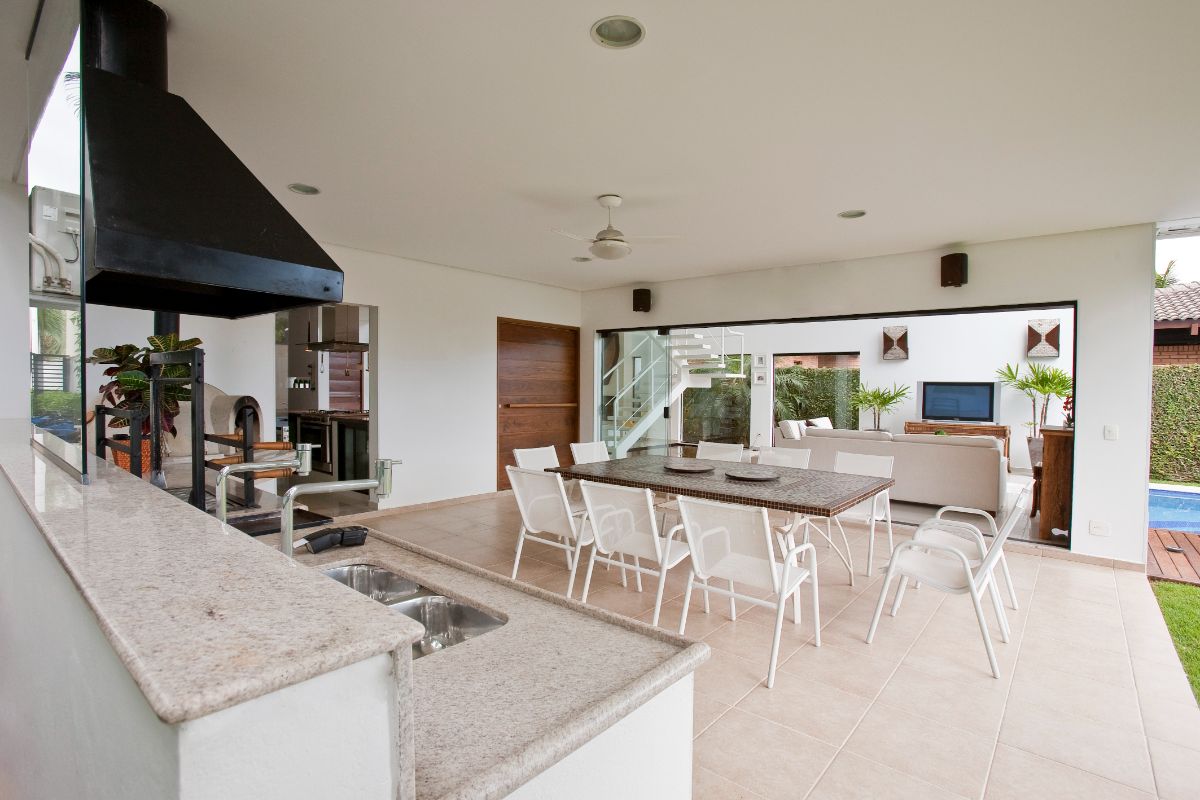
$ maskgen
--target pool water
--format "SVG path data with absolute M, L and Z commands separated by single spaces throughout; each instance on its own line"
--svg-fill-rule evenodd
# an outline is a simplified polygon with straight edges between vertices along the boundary
M 1185 531 L 1200 532 L 1200 493 L 1161 489 L 1149 489 L 1149 527 Z

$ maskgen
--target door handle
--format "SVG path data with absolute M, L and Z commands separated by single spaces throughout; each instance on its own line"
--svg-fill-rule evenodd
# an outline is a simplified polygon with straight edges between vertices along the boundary
M 579 403 L 510 403 L 499 406 L 502 408 L 578 408 Z

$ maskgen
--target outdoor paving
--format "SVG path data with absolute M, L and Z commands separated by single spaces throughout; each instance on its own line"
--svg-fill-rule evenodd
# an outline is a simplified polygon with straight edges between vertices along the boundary
M 1181 531 L 1153 528 L 1148 533 L 1147 574 L 1152 577 L 1197 585 L 1200 585 L 1200 535 Z M 1176 548 L 1181 552 L 1173 552 L 1167 548 Z

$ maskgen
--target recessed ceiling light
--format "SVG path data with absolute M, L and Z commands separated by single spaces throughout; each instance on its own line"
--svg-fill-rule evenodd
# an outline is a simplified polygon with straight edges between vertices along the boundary
M 613 15 L 601 19 L 594 23 L 590 31 L 592 39 L 601 46 L 614 49 L 622 49 L 631 47 L 639 43 L 645 37 L 645 29 L 637 20 L 627 16 Z
M 592 261 L 593 258 L 580 256 L 572 257 L 572 260 L 578 263 L 584 263 Z
M 864 210 L 858 209 L 853 209 L 840 212 L 836 216 L 846 219 L 856 219 L 864 217 L 868 213 Z
M 287 188 L 292 192 L 303 195 L 310 196 L 319 194 L 321 190 L 317 187 L 302 183 L 290 183 Z

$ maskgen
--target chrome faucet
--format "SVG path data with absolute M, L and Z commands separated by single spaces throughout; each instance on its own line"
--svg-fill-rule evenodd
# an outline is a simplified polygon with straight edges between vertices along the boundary
M 284 496 L 281 517 L 281 551 L 290 558 L 293 557 L 294 521 L 294 507 L 296 498 L 301 495 L 334 493 L 341 491 L 376 489 L 376 498 L 386 497 L 391 492 L 393 466 L 400 460 L 380 459 L 376 461 L 375 478 L 353 480 L 297 484 L 288 489 Z
M 296 448 L 296 457 L 289 460 L 279 461 L 246 462 L 225 465 L 219 470 L 215 480 L 216 518 L 223 523 L 227 521 L 228 507 L 228 478 L 232 473 L 261 472 L 279 469 L 295 469 L 297 476 L 304 477 L 311 473 L 312 465 L 312 449 L 319 446 L 307 443 L 297 443 Z

